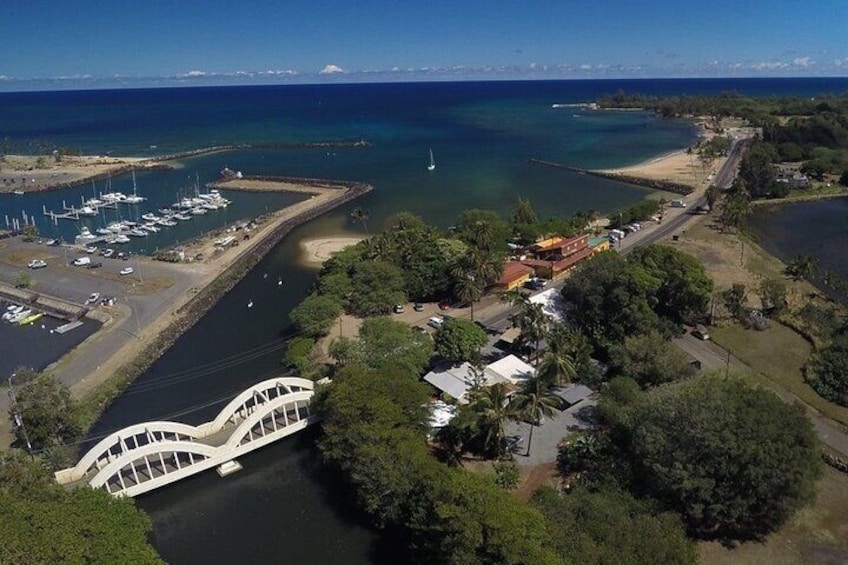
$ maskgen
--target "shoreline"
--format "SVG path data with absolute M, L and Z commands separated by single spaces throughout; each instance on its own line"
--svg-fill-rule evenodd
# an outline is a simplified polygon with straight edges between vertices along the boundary
M 318 237 L 302 240 L 299 245 L 301 252 L 299 258 L 300 264 L 308 268 L 321 269 L 322 265 L 335 254 L 368 238 L 364 236 L 354 236 L 347 234 L 341 234 L 332 236 Z

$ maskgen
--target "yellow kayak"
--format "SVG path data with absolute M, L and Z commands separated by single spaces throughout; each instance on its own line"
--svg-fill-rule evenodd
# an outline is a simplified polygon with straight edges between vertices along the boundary
M 28 325 L 33 323 L 38 320 L 44 316 L 44 314 L 40 312 L 28 316 L 19 322 L 20 325 Z

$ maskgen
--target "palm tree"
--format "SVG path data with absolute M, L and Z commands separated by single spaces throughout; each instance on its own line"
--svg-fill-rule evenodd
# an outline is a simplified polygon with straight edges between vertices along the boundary
M 369 211 L 359 207 L 357 207 L 351 212 L 351 216 L 353 220 L 360 224 L 367 235 L 368 235 L 367 223 L 366 223 L 370 216 L 370 212 Z
M 505 440 L 505 424 L 507 420 L 515 419 L 518 415 L 514 404 L 509 401 L 509 391 L 507 385 L 503 383 L 497 383 L 491 386 L 482 388 L 472 397 L 469 407 L 477 417 L 477 428 L 481 438 L 484 452 L 500 456 L 503 452 Z
M 530 431 L 527 448 L 525 455 L 529 456 L 531 447 L 534 428 L 539 425 L 543 417 L 551 418 L 562 405 L 562 399 L 552 393 L 542 378 L 537 376 L 527 382 L 522 391 L 513 398 L 514 410 L 530 423 Z
M 537 217 L 529 200 L 525 200 L 518 196 L 518 200 L 512 214 L 512 220 L 514 224 L 533 224 L 537 222 Z
M 537 368 L 537 377 L 549 385 L 560 386 L 572 381 L 576 376 L 575 361 L 572 353 L 573 347 L 569 341 L 567 332 L 560 326 L 558 326 L 548 334 L 548 348 Z
M 513 323 L 520 329 L 522 342 L 527 343 L 532 343 L 534 350 L 534 366 L 538 361 L 539 342 L 547 336 L 551 322 L 549 317 L 545 314 L 541 304 L 530 302 L 527 298 L 522 296 L 519 305 L 519 311 L 513 318 Z
M 474 321 L 474 303 L 479 300 L 483 293 L 483 287 L 481 282 L 474 271 L 467 271 L 464 276 L 460 276 L 456 281 L 454 285 L 454 295 L 462 302 L 469 302 L 471 307 L 471 321 Z

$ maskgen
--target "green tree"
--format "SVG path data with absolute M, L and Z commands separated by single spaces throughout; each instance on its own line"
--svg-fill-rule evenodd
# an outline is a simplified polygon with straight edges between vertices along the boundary
M 34 240 L 38 237 L 39 233 L 37 226 L 34 224 L 26 224 L 22 229 L 22 236 L 24 241 L 30 242 Z
M 398 267 L 390 263 L 379 261 L 363 262 L 354 267 L 352 279 L 352 291 L 350 299 L 350 306 L 352 313 L 361 316 L 370 316 L 389 313 L 395 304 L 402 303 L 406 301 L 403 273 Z
M 842 171 L 842 173 L 840 177 L 839 182 L 840 185 L 848 187 L 848 169 Z
M 706 202 L 710 209 L 710 213 L 714 211 L 717 204 L 721 197 L 721 191 L 718 187 L 711 183 L 706 190 L 705 193 Z
M 497 213 L 492 211 L 472 209 L 464 211 L 459 215 L 456 226 L 455 233 L 457 237 L 471 246 L 481 251 L 488 252 L 504 252 L 510 235 L 509 227 Z
M 574 380 L 577 375 L 577 363 L 576 358 L 579 353 L 577 340 L 579 334 L 560 325 L 554 325 L 547 335 L 548 346 L 537 368 L 537 377 L 550 386 L 558 386 L 566 384 Z M 586 357 L 582 362 L 589 363 L 588 352 L 584 351 Z
M 322 274 L 317 281 L 318 291 L 320 295 L 333 298 L 344 308 L 349 304 L 350 297 L 353 291 L 353 287 L 351 279 L 347 272 L 330 272 L 332 273 Z
M 731 288 L 722 291 L 721 296 L 725 307 L 731 315 L 738 320 L 744 319 L 747 313 L 746 308 L 747 293 L 746 286 L 740 283 L 734 283 Z
M 40 460 L 32 460 L 17 449 L 0 453 L 0 528 L 0 563 L 161 563 L 153 548 L 146 541 L 152 527 L 145 514 L 136 508 L 133 500 L 128 498 L 115 498 L 100 490 L 83 488 L 67 491 L 57 485 Z
M 25 425 L 27 435 L 31 443 L 36 449 L 49 445 L 55 440 L 65 443 L 76 441 L 81 435 L 83 431 L 82 415 L 78 403 L 72 398 L 68 390 L 54 374 L 44 373 L 20 387 L 16 387 L 17 410 Z M 19 434 L 19 440 L 23 440 L 21 427 L 16 427 L 16 434 Z M 10 417 L 14 413 L 10 407 Z
M 356 207 L 351 213 L 351 218 L 356 222 L 360 224 L 364 232 L 368 235 L 367 222 L 370 216 L 370 212 L 369 211 L 359 207 Z
M 290 313 L 289 317 L 299 332 L 307 337 L 314 338 L 322 337 L 328 334 L 337 318 L 342 314 L 342 308 L 336 297 L 312 294 L 307 297 L 296 307 Z
M 504 295 L 504 299 L 510 301 L 518 308 L 518 312 L 512 317 L 513 324 L 520 329 L 520 346 L 531 347 L 534 354 L 535 361 L 538 362 L 539 344 L 547 335 L 551 327 L 551 319 L 545 313 L 541 304 L 532 302 L 525 296 L 519 293 L 509 293 Z
M 661 284 L 654 293 L 655 311 L 661 316 L 679 323 L 692 323 L 706 314 L 710 301 L 713 285 L 700 261 L 692 256 L 669 246 L 661 245 L 650 245 L 638 248 L 628 257 L 628 261 L 637 263 L 650 275 L 660 280 Z
M 760 283 L 758 294 L 761 300 L 762 310 L 772 316 L 776 316 L 782 313 L 787 307 L 787 291 L 786 284 L 781 278 L 764 278 Z
M 530 431 L 525 455 L 529 456 L 531 448 L 534 429 L 546 418 L 552 418 L 557 411 L 562 407 L 563 402 L 561 398 L 553 393 L 544 381 L 538 377 L 534 377 L 526 382 L 519 393 L 515 395 L 511 401 L 516 413 L 529 422 L 530 426 Z
M 786 273 L 794 279 L 799 280 L 805 279 L 808 280 L 812 278 L 817 271 L 818 266 L 817 261 L 814 257 L 799 254 L 786 265 Z
M 589 565 L 617 564 L 622 565 L 693 564 L 697 562 L 695 547 L 688 538 L 679 517 L 671 512 L 655 513 L 649 505 L 636 499 L 627 493 L 615 490 L 590 490 L 579 488 L 563 496 L 550 487 L 542 487 L 533 495 L 532 504 L 542 512 L 555 550 L 571 562 Z
M 526 200 L 519 197 L 513 210 L 511 219 L 512 223 L 517 225 L 528 224 L 535 224 L 537 221 L 537 217 L 535 212 L 533 209 L 529 199 Z
M 480 350 L 488 341 L 486 333 L 477 325 L 471 321 L 459 319 L 449 319 L 436 332 L 434 336 L 434 346 L 437 353 L 447 360 L 453 363 L 458 363 L 471 360 L 480 355 Z
M 654 310 L 656 303 L 655 296 L 663 281 L 652 275 L 636 263 L 628 262 L 615 253 L 601 253 L 589 261 L 581 263 L 563 285 L 562 294 L 573 310 L 573 322 L 596 347 L 607 348 L 610 344 L 622 341 L 625 337 L 655 329 L 665 331 L 667 324 L 663 322 Z
M 482 453 L 490 457 L 500 457 L 504 454 L 505 444 L 505 426 L 507 421 L 515 419 L 519 416 L 516 406 L 509 401 L 509 389 L 504 383 L 497 383 L 481 389 L 478 394 L 473 395 L 469 402 L 469 409 L 474 415 L 478 441 Z
M 810 385 L 820 396 L 843 406 L 848 406 L 848 336 L 840 335 L 830 345 L 812 356 L 805 376 L 806 380 Z
M 742 225 L 747 217 L 751 212 L 751 198 L 742 181 L 738 178 L 729 192 L 725 195 L 721 210 L 720 221 L 725 229 L 730 228 L 738 230 Z
M 627 430 L 628 450 L 637 470 L 637 484 L 681 513 L 690 532 L 697 537 L 708 539 L 758 539 L 774 531 L 814 496 L 814 484 L 820 473 L 819 443 L 812 426 L 801 407 L 787 405 L 772 393 L 748 386 L 741 380 L 713 375 L 658 388 L 640 397 L 628 414 L 623 424 Z
M 695 373 L 695 369 L 689 363 L 686 355 L 663 335 L 655 331 L 650 331 L 645 333 L 627 337 L 620 343 L 609 347 L 610 367 L 614 374 L 630 377 L 636 381 L 645 388 L 692 377 Z
M 403 374 L 418 375 L 428 363 L 432 353 L 432 341 L 427 335 L 412 329 L 408 324 L 385 317 L 375 317 L 364 320 L 359 330 L 358 339 L 353 341 L 349 351 L 346 364 L 354 364 L 376 370 L 381 370 L 393 367 L 397 369 Z
M 777 160 L 777 156 L 770 145 L 760 142 L 753 142 L 740 162 L 739 177 L 743 182 L 745 188 L 752 199 L 769 196 L 773 189 L 776 179 L 776 171 L 772 163 Z

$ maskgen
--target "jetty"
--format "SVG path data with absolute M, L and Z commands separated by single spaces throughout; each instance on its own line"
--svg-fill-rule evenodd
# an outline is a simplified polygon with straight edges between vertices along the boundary
M 684 195 L 690 194 L 694 191 L 694 187 L 688 185 L 665 180 L 651 179 L 617 173 L 613 173 L 581 168 L 549 161 L 531 158 L 527 161 L 533 165 L 564 170 L 579 174 L 583 174 L 605 179 L 674 193 Z

